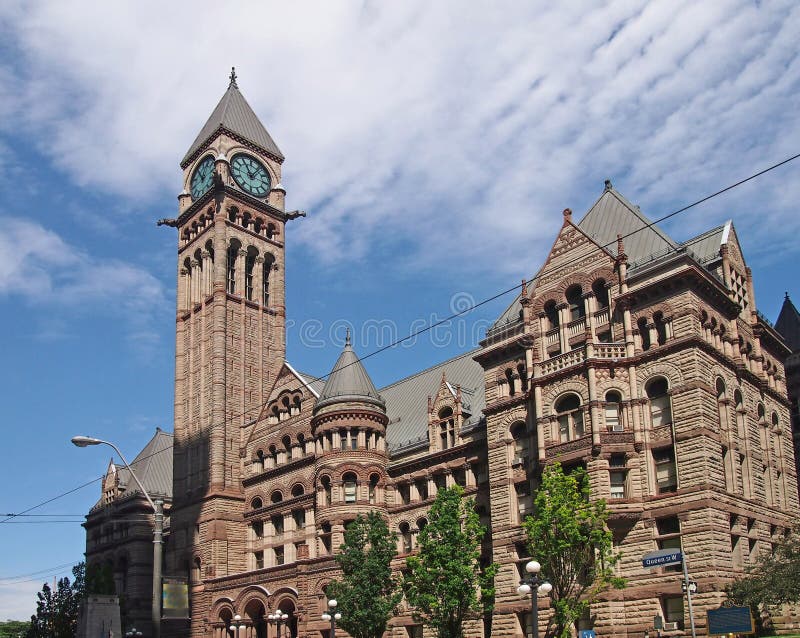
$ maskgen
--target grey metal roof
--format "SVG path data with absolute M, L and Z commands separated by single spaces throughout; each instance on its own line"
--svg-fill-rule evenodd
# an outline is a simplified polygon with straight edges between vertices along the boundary
M 800 351 L 800 314 L 790 299 L 787 291 L 782 307 L 774 327 L 778 331 L 792 351 L 796 352 Z
M 731 223 L 729 220 L 727 223 L 707 231 L 695 237 L 684 242 L 682 245 L 689 249 L 696 260 L 705 265 L 720 257 L 720 248 L 727 238 Z
M 444 372 L 451 387 L 461 385 L 464 408 L 469 405 L 470 418 L 464 425 L 470 425 L 480 420 L 485 406 L 485 385 L 483 368 L 472 358 L 480 349 L 475 349 L 427 369 L 387 386 L 380 391 L 386 402 L 389 424 L 387 428 L 387 444 L 390 452 L 396 452 L 407 446 L 427 440 L 428 423 L 427 410 L 427 397 L 437 394 Z
M 330 404 L 351 401 L 360 401 L 374 404 L 382 409 L 385 407 L 384 400 L 379 394 L 358 356 L 352 348 L 349 333 L 343 350 L 326 381 L 315 406 L 315 410 Z
M 234 76 L 227 90 L 192 144 L 181 162 L 182 167 L 188 161 L 194 153 L 220 129 L 225 129 L 251 142 L 281 160 L 285 158 L 270 135 L 238 89 Z
M 679 246 L 672 239 L 656 226 L 646 227 L 652 222 L 643 215 L 639 209 L 628 201 L 609 184 L 607 188 L 578 224 L 579 228 L 611 253 L 616 254 L 617 233 L 624 236 L 625 252 L 631 265 L 657 254 L 667 254 Z
M 326 383 L 324 378 L 317 378 L 316 375 L 299 371 L 296 373 L 301 376 L 303 381 L 308 385 L 317 396 L 321 395 L 324 389 Z
M 153 437 L 130 464 L 139 479 L 151 497 L 160 496 L 172 497 L 173 465 L 173 434 L 157 429 Z M 128 494 L 140 491 L 135 481 L 126 467 L 118 467 L 118 474 L 121 484 L 125 486 Z
M 520 320 L 522 308 L 520 301 L 521 296 L 519 294 L 502 314 L 497 319 L 490 329 L 502 326 L 503 325 L 514 323 Z

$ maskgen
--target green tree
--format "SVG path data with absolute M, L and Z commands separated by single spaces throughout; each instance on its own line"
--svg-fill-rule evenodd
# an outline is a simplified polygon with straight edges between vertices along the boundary
M 331 582 L 327 589 L 327 597 L 337 599 L 342 616 L 338 624 L 354 638 L 380 638 L 386 630 L 386 626 L 402 597 L 398 581 L 392 576 L 391 562 L 397 553 L 395 535 L 390 532 L 386 522 L 377 511 L 371 511 L 365 516 L 359 515 L 347 528 L 344 535 L 344 542 L 335 558 L 342 571 L 342 580 Z
M 54 591 L 46 582 L 37 596 L 37 607 L 36 614 L 31 617 L 30 626 L 26 634 L 27 638 L 73 638 L 76 634 L 79 605 L 85 594 L 85 564 L 82 562 L 72 568 L 74 580 L 71 584 L 69 577 L 65 577 L 59 580 Z
M 584 614 L 601 593 L 610 587 L 624 588 L 625 580 L 614 575 L 614 567 L 621 557 L 613 551 L 612 535 L 607 526 L 608 511 L 604 500 L 591 501 L 588 474 L 581 468 L 566 475 L 558 462 L 544 469 L 541 485 L 534 500 L 534 514 L 526 518 L 524 526 L 531 554 L 542 566 L 541 575 L 552 584 L 551 605 L 553 612 L 548 622 L 547 635 L 562 638 L 570 636 L 571 628 Z
M 486 532 L 479 519 L 473 499 L 464 499 L 461 486 L 439 490 L 429 513 L 429 523 L 419 532 L 419 554 L 407 558 L 407 573 L 404 578 L 404 589 L 407 601 L 412 606 L 414 617 L 433 629 L 439 638 L 463 638 L 463 621 L 491 611 L 494 599 L 494 579 L 498 565 L 492 564 L 481 570 L 481 542 Z
M 21 621 L 9 620 L 5 622 L 0 622 L 0 638 L 19 638 L 24 635 L 26 635 L 30 624 L 29 621 Z
M 729 600 L 735 604 L 749 606 L 761 629 L 763 629 L 763 621 L 785 604 L 800 602 L 800 524 L 790 533 L 774 546 L 773 552 L 761 554 L 755 564 L 748 567 L 746 574 L 726 587 L 726 593 Z

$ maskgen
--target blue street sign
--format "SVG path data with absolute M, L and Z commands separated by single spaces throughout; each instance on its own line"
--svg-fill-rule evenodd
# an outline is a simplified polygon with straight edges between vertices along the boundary
M 739 607 L 733 606 L 731 607 L 721 607 L 707 612 L 708 628 L 709 635 L 738 634 L 746 634 L 755 633 L 755 629 L 753 620 L 749 607 L 745 606 Z
M 662 549 L 647 554 L 642 558 L 642 563 L 645 568 L 651 568 L 669 565 L 682 564 L 683 560 L 683 556 L 681 550 L 671 549 Z
M 578 634 L 579 638 L 596 638 L 596 634 L 594 630 L 580 630 Z

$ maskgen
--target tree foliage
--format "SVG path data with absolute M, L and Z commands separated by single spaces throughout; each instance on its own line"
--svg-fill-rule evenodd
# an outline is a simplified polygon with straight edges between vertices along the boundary
M 755 617 L 760 619 L 763 614 L 771 614 L 784 604 L 800 602 L 800 524 L 792 532 L 775 545 L 772 553 L 762 553 L 755 564 L 747 568 L 746 575 L 730 584 L 726 589 L 727 598 L 735 604 L 749 606 Z
M 552 584 L 551 605 L 553 612 L 548 622 L 547 635 L 562 638 L 570 635 L 571 629 L 603 591 L 610 587 L 624 588 L 625 580 L 614 575 L 614 567 L 620 556 L 613 551 L 612 535 L 607 526 L 608 511 L 604 500 L 591 501 L 588 474 L 581 468 L 566 475 L 558 462 L 544 469 L 541 485 L 534 500 L 534 514 L 525 520 L 524 526 L 531 554 L 542 566 L 541 575 Z
M 4 622 L 0 622 L 0 638 L 18 638 L 21 636 L 26 635 L 30 625 L 30 621 L 23 621 L 9 620 Z
M 54 591 L 46 582 L 42 589 L 37 595 L 37 605 L 36 614 L 31 617 L 30 626 L 26 634 L 27 638 L 74 638 L 77 628 L 78 612 L 81 600 L 85 597 L 85 564 L 82 562 L 72 568 L 74 580 L 72 583 L 68 577 L 58 580 Z
M 380 638 L 385 631 L 388 621 L 395 612 L 402 596 L 398 580 L 392 575 L 391 562 L 397 553 L 395 535 L 390 532 L 385 521 L 378 512 L 373 511 L 364 516 L 358 516 L 347 528 L 344 535 L 344 542 L 335 558 L 342 571 L 342 580 L 331 582 L 327 589 L 328 597 L 337 599 L 342 616 L 338 624 L 354 638 Z
M 464 499 L 461 486 L 440 490 L 429 512 L 429 522 L 418 535 L 419 553 L 407 559 L 407 573 L 404 579 L 404 589 L 407 601 L 413 609 L 414 618 L 431 627 L 439 638 L 461 638 L 463 634 L 463 622 L 468 618 L 491 611 L 494 598 L 493 582 L 497 567 L 494 563 L 481 570 L 481 542 L 486 532 L 475 510 L 473 499 Z

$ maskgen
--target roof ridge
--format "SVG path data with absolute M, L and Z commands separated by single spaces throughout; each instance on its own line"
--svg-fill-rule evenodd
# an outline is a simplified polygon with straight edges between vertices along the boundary
M 624 206 L 630 210 L 632 214 L 645 224 L 646 227 L 654 231 L 663 239 L 675 248 L 681 245 L 677 242 L 658 226 L 656 222 L 651 220 L 641 211 L 640 207 L 631 202 L 615 188 L 611 187 L 600 196 L 597 201 L 601 199 L 606 192 L 608 192 L 616 197 Z
M 388 389 L 417 377 L 438 367 L 445 365 L 474 353 L 480 351 L 482 347 L 476 347 L 466 352 L 452 357 L 451 358 L 436 364 L 430 366 L 417 372 L 402 378 L 390 384 L 379 389 L 380 393 Z
M 694 242 L 705 238 L 719 231 L 724 229 L 728 222 L 724 223 L 703 232 L 680 243 L 681 246 L 684 246 Z

